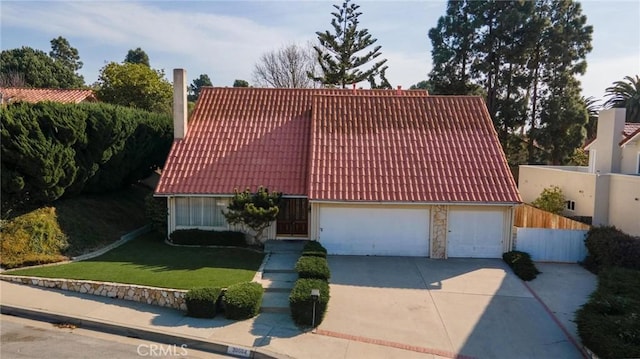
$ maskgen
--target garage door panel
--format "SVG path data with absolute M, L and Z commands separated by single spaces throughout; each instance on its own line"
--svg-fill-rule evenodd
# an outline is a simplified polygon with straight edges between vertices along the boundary
M 505 212 L 501 209 L 450 209 L 448 217 L 447 252 L 449 257 L 496 258 L 500 258 L 503 252 L 503 245 Z
M 425 209 L 348 207 L 329 206 L 320 208 L 319 223 L 319 238 L 330 254 L 423 256 L 427 256 L 429 251 L 429 210 Z

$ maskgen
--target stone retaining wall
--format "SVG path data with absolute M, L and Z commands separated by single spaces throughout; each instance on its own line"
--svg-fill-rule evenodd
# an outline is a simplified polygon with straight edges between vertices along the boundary
M 58 289 L 122 299 L 171 308 L 186 311 L 185 295 L 188 290 L 182 290 L 117 283 L 67 279 L 58 279 L 35 277 L 3 275 L 0 278 L 2 280 L 23 284 Z

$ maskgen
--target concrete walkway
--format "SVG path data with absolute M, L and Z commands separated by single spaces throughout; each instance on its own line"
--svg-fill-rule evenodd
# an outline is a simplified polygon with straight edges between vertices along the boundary
M 266 262 L 262 270 L 254 280 L 262 285 L 265 290 L 261 308 L 261 313 L 290 313 L 288 297 L 298 277 L 295 271 L 295 265 L 299 258 L 304 245 L 306 241 L 290 240 L 270 240 L 265 243 L 265 251 L 267 254 Z

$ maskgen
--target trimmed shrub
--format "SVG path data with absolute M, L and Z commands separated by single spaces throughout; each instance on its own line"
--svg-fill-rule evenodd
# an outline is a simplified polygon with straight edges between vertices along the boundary
M 249 282 L 239 283 L 228 287 L 224 295 L 223 299 L 225 310 L 225 316 L 229 319 L 241 320 L 250 318 L 256 316 L 259 312 L 264 292 L 264 288 L 259 283 Z
M 220 288 L 193 288 L 187 292 L 185 299 L 187 307 L 187 315 L 191 317 L 202 318 L 213 318 L 217 313 L 218 299 L 220 298 L 222 291 Z
M 627 268 L 640 270 L 640 238 L 631 236 L 611 226 L 605 227 L 593 227 L 587 234 L 585 242 L 589 254 L 584 263 L 589 270 L 596 272 L 604 267 L 617 266 Z
M 503 259 L 512 269 L 517 276 L 523 280 L 528 281 L 535 279 L 538 273 L 539 275 L 540 273 L 535 266 L 529 254 L 524 252 L 516 251 L 512 251 L 503 254 Z
M 153 229 L 159 233 L 166 235 L 167 229 L 167 217 L 168 213 L 167 206 L 167 199 L 164 197 L 154 197 L 152 192 L 145 197 L 145 214 L 148 220 L 151 222 Z
M 225 246 L 246 247 L 248 246 L 243 233 L 235 231 L 208 231 L 196 229 L 191 229 L 187 230 L 175 230 L 170 236 L 170 241 L 175 244 L 190 245 L 212 245 Z
M 311 289 L 320 289 L 320 296 L 318 302 L 315 303 L 315 326 L 319 325 L 322 321 L 327 308 L 330 296 L 328 283 L 325 280 L 300 278 L 296 282 L 290 294 L 289 301 L 292 317 L 295 323 L 301 326 L 313 326 L 313 308 L 314 302 L 311 297 Z
M 307 278 L 327 280 L 330 278 L 330 270 L 326 259 L 321 257 L 309 256 L 301 256 L 295 265 L 295 269 L 298 274 L 299 278 Z
M 327 250 L 317 241 L 308 241 L 303 248 L 302 255 L 303 256 L 312 256 L 326 258 L 327 254 Z
M 13 268 L 23 266 L 58 262 L 65 259 L 61 252 L 68 247 L 67 237 L 60 227 L 54 207 L 45 207 L 30 212 L 3 223 L 0 229 L 0 243 L 1 249 L 0 264 L 5 268 Z
M 611 267 L 612 268 L 603 268 L 599 275 L 598 289 L 592 294 L 590 300 L 576 312 L 576 322 L 579 334 L 583 343 L 598 356 L 602 358 L 640 358 L 640 271 L 628 269 Z

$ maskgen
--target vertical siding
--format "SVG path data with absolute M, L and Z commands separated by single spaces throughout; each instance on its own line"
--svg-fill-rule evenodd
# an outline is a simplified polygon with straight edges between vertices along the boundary
M 517 228 L 516 241 L 515 249 L 521 251 L 529 253 L 534 261 L 564 262 L 573 263 L 584 260 L 587 254 L 587 252 L 584 241 L 587 230 L 567 230 L 534 228 Z

